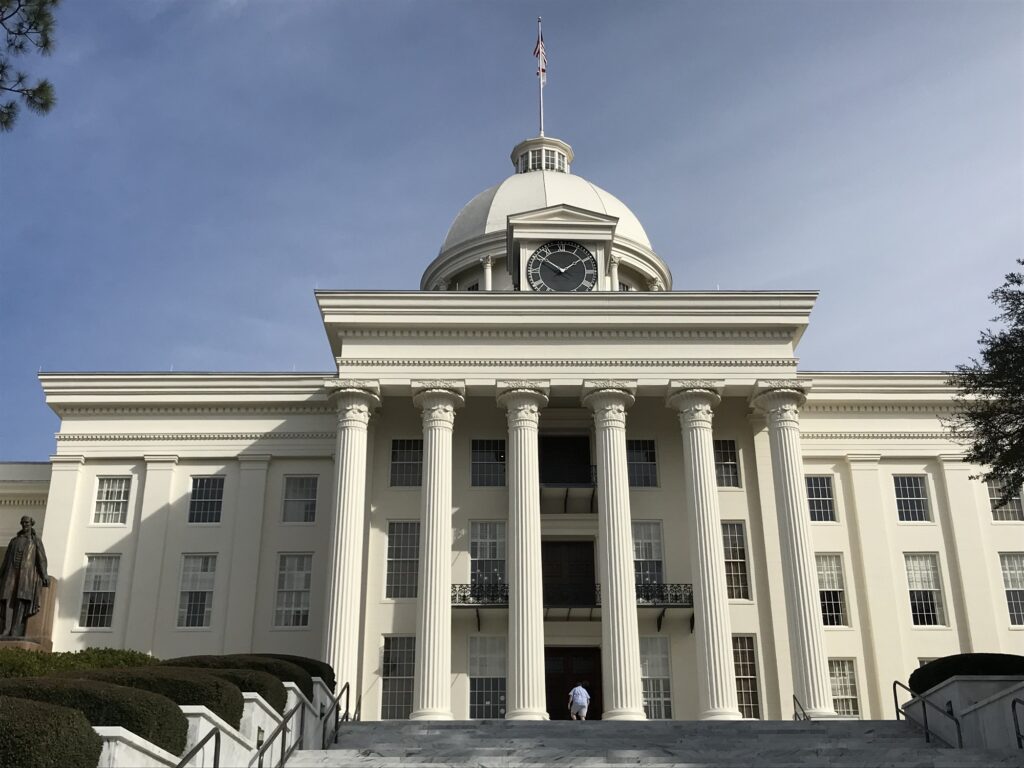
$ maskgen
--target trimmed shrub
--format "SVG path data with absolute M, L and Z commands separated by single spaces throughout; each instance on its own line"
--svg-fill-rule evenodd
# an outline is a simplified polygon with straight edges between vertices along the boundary
M 306 670 L 311 676 L 320 677 L 333 692 L 336 688 L 336 678 L 335 673 L 330 664 L 313 658 L 300 656 L 283 654 L 262 653 L 257 655 L 274 659 L 286 661 L 294 664 Z
M 0 696 L 10 696 L 38 701 L 79 710 L 92 726 L 120 726 L 178 756 L 184 751 L 187 734 L 187 720 L 177 705 L 168 698 L 148 691 L 129 688 L 104 682 L 58 677 L 36 678 L 19 678 L 0 680 Z
M 61 677 L 94 680 L 148 691 L 162 695 L 178 705 L 192 705 L 205 706 L 237 730 L 240 724 L 244 702 L 239 688 L 227 680 L 213 676 L 200 669 L 178 669 L 161 666 L 136 668 L 115 668 L 61 672 Z
M 908 686 L 917 694 L 921 694 L 952 677 L 960 675 L 968 676 L 1011 675 L 1024 677 L 1024 656 L 1008 654 L 980 653 L 960 654 L 939 658 L 920 667 L 910 675 Z
M 258 694 L 275 710 L 280 714 L 284 713 L 287 701 L 287 692 L 280 680 L 270 673 L 253 669 L 224 669 L 208 667 L 200 669 L 202 673 L 223 679 L 235 685 L 243 692 L 253 692 Z M 166 666 L 161 669 L 174 670 L 197 670 L 192 667 L 174 667 Z
M 35 676 L 41 676 L 64 670 L 118 667 L 136 667 L 155 664 L 157 660 L 147 654 L 136 651 L 105 648 L 91 648 L 76 652 L 47 653 L 15 648 L 0 649 L 0 678 Z
M 2 696 L 0 700 L 0 767 L 37 768 L 52 768 L 59 765 L 68 768 L 97 768 L 102 748 L 102 741 L 81 711 L 44 702 Z
M 214 656 L 213 655 L 184 657 L 165 660 L 159 664 L 164 666 L 207 668 L 221 668 L 254 669 L 267 672 L 284 682 L 294 682 L 308 699 L 312 702 L 313 694 L 313 685 L 311 675 L 300 667 L 293 663 L 260 655 L 250 654 L 238 654 L 234 655 Z

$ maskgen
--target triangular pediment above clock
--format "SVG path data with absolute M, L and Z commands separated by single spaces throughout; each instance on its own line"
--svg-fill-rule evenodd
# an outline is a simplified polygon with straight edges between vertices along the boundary
M 561 224 L 591 225 L 600 228 L 609 228 L 614 229 L 618 222 L 618 217 L 600 213 L 565 204 L 551 206 L 508 216 L 508 224 L 509 228 L 529 227 L 530 225 Z

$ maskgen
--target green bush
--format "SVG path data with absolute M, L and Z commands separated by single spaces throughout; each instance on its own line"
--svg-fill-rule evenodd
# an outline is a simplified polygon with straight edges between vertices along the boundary
M 0 768 L 53 768 L 58 765 L 67 768 L 97 768 L 102 748 L 102 740 L 81 712 L 71 708 L 38 701 L 0 696 Z
M 180 667 L 254 669 L 267 672 L 284 682 L 294 682 L 308 699 L 312 702 L 313 694 L 313 683 L 309 673 L 297 665 L 286 661 L 253 654 L 235 654 L 237 655 L 180 657 L 163 661 L 161 665 Z
M 335 673 L 330 664 L 313 658 L 301 656 L 282 654 L 262 653 L 257 655 L 269 658 L 286 661 L 295 664 L 304 669 L 312 676 L 321 678 L 331 691 L 336 690 L 336 678 Z
M 62 677 L 99 681 L 148 691 L 162 695 L 178 705 L 192 705 L 205 706 L 237 730 L 240 724 L 244 702 L 239 688 L 227 680 L 213 676 L 200 669 L 179 669 L 162 666 L 135 668 L 115 668 L 71 671 L 60 673 Z
M 0 678 L 35 676 L 41 676 L 64 670 L 118 667 L 136 667 L 155 664 L 157 660 L 147 654 L 136 651 L 105 648 L 91 648 L 76 652 L 47 653 L 22 649 L 6 648 L 0 650 Z
M 80 710 L 92 726 L 120 726 L 178 756 L 184 751 L 187 734 L 187 720 L 177 705 L 166 697 L 144 690 L 134 689 L 99 681 L 56 677 L 33 678 L 25 677 L 0 680 L 0 696 L 10 696 L 37 701 Z
M 274 709 L 280 714 L 284 713 L 287 701 L 287 692 L 280 680 L 276 677 L 267 672 L 253 669 L 225 669 L 206 667 L 201 669 L 202 673 L 221 678 L 235 685 L 243 692 L 253 692 L 258 694 Z M 172 667 L 166 666 L 161 669 L 174 670 L 197 670 L 193 667 Z
M 1024 656 L 1008 654 L 980 653 L 960 654 L 939 658 L 920 667 L 910 675 L 908 685 L 916 694 L 921 694 L 952 677 L 960 675 L 971 676 L 1009 675 L 1024 676 Z

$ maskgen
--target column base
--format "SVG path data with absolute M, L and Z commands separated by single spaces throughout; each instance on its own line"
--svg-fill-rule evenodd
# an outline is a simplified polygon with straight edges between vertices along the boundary
M 450 721 L 454 719 L 451 711 L 431 710 L 420 710 L 410 713 L 409 720 L 441 720 Z
M 698 719 L 702 721 L 732 721 L 741 720 L 742 716 L 738 710 L 720 709 L 708 710 L 700 714 Z
M 517 710 L 510 710 L 505 713 L 505 720 L 531 720 L 535 721 L 542 720 L 549 720 L 549 715 L 546 710 L 526 709 L 521 709 Z
M 805 713 L 813 720 L 819 720 L 836 719 L 839 717 L 833 709 L 812 709 L 808 708 Z
M 615 710 L 606 710 L 600 714 L 602 721 L 618 720 L 619 721 L 642 721 L 647 719 L 646 715 L 642 709 L 619 709 Z

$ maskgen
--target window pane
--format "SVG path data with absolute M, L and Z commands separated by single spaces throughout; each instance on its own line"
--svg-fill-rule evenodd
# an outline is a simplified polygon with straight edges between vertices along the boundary
M 128 503 L 132 477 L 98 477 L 97 493 L 94 512 L 93 522 L 100 524 L 126 524 Z
M 734 440 L 714 440 L 713 444 L 717 484 L 720 487 L 740 487 L 740 480 L 737 447 Z
M 1003 578 L 1011 626 L 1024 626 L 1024 553 L 1002 553 L 1000 557 Z
M 283 627 L 308 626 L 309 622 L 312 567 L 312 553 L 282 553 L 279 557 L 277 592 L 274 621 L 274 626 Z
M 656 487 L 658 483 L 656 453 L 654 440 L 626 440 L 628 478 L 630 487 Z
M 217 556 L 213 554 L 183 555 L 178 615 L 178 627 L 207 627 L 211 625 L 212 607 L 212 599 L 214 587 Z
M 930 521 L 930 516 L 924 476 L 897 476 L 893 478 L 899 521 Z
M 318 480 L 318 476 L 286 476 L 285 483 L 283 517 L 283 522 L 290 523 L 309 523 L 315 521 Z
M 733 646 L 737 693 L 740 712 L 743 718 L 760 719 L 759 701 L 755 644 L 753 636 L 733 636 Z
M 844 717 L 858 717 L 860 713 L 855 672 L 854 659 L 828 659 L 833 705 L 837 715 Z
M 87 564 L 83 587 L 83 596 L 79 622 L 80 627 L 111 627 L 115 600 L 120 555 L 89 555 L 87 559 Z
M 846 626 L 848 622 L 846 612 L 844 580 L 841 555 L 836 554 L 817 554 L 816 559 L 819 593 L 824 626 Z
M 813 476 L 809 475 L 805 477 L 807 489 L 808 503 L 811 521 L 819 522 L 836 521 L 833 491 L 833 478 L 829 476 Z
M 386 598 L 413 598 L 417 597 L 418 580 L 419 536 L 420 526 L 418 521 L 388 522 Z
M 381 720 L 400 719 L 407 719 L 412 712 L 415 652 L 415 637 L 390 636 L 384 638 L 384 644 L 382 664 L 382 697 Z
M 392 487 L 409 487 L 420 486 L 422 482 L 423 439 L 397 439 L 392 441 L 390 476 L 390 483 Z
M 640 651 L 644 707 L 648 719 L 672 719 L 671 678 L 669 652 L 669 642 L 667 637 L 640 637 Z
M 1022 506 L 1021 495 L 1019 490 L 1004 504 L 1000 505 L 999 500 L 1002 496 L 1005 485 L 998 481 L 989 481 L 987 485 L 993 520 L 1002 521 L 1024 521 L 1024 506 Z
M 472 521 L 471 525 L 470 546 L 471 568 L 471 584 L 475 586 L 506 583 L 506 523 L 502 521 Z
M 939 572 L 937 555 L 932 553 L 914 554 L 907 553 L 905 556 L 912 620 L 915 625 L 925 626 L 936 625 L 946 625 Z
M 504 718 L 506 705 L 507 645 L 505 636 L 471 636 L 469 639 L 470 719 L 493 718 Z
M 476 487 L 499 486 L 504 486 L 506 482 L 506 449 L 505 440 L 480 440 L 474 439 L 471 443 L 471 484 Z
M 188 523 L 219 523 L 221 519 L 224 485 L 224 477 L 220 476 L 200 477 L 192 477 L 192 490 L 190 499 Z
M 657 522 L 634 522 L 632 526 L 634 554 L 635 585 L 664 584 L 663 573 L 663 549 L 661 524 Z
M 744 524 L 740 522 L 723 522 L 722 526 L 727 587 L 727 594 L 729 599 L 751 599 L 746 554 Z

